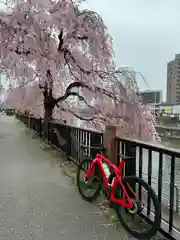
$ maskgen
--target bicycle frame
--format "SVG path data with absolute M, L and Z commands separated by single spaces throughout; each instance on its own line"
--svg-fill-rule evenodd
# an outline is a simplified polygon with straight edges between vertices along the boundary
M 107 179 L 103 169 L 102 163 L 102 159 L 112 168 L 115 175 L 114 181 L 112 186 L 112 190 L 110 196 L 110 201 L 117 204 L 124 206 L 125 208 L 132 209 L 133 207 L 133 203 L 128 194 L 122 182 L 123 171 L 125 163 L 125 160 L 122 159 L 120 162 L 119 167 L 116 167 L 109 159 L 104 156 L 100 154 L 96 154 L 95 158 L 92 162 L 90 166 L 85 175 L 85 179 L 88 179 L 89 175 L 90 177 L 91 172 L 94 173 L 95 167 L 96 163 L 97 164 L 100 170 L 101 175 L 103 178 L 103 183 L 105 187 L 105 189 L 108 195 L 109 184 L 108 186 L 108 179 Z M 115 193 L 118 183 L 119 183 L 124 194 L 124 198 L 122 198 L 120 199 L 115 197 Z M 131 192 L 134 196 L 136 199 L 136 195 L 133 191 L 130 186 L 128 186 Z

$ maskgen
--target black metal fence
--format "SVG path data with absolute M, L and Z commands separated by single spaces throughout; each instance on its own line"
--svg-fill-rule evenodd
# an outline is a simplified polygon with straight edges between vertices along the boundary
M 92 148 L 94 147 L 99 147 L 102 142 L 103 135 L 102 133 L 85 130 L 78 128 L 77 128 L 63 124 L 61 124 L 52 121 L 48 123 L 48 132 L 45 137 L 48 142 L 53 146 L 57 148 L 67 155 L 71 160 L 78 164 L 84 156 L 89 156 L 94 157 L 97 152 L 97 149 Z M 16 116 L 26 125 L 33 130 L 41 137 L 43 136 L 43 119 L 40 118 L 38 119 L 32 116 L 21 115 L 17 114 Z M 88 146 L 86 150 L 81 148 L 81 144 L 82 145 Z
M 5 112 L 7 116 L 11 116 L 14 115 L 15 111 L 14 113 L 14 109 L 5 109 Z
M 133 157 L 126 165 L 126 175 L 137 175 L 147 181 L 150 186 L 155 190 L 162 205 L 162 211 L 161 232 L 170 239 L 180 239 L 180 226 L 179 201 L 180 197 L 179 192 L 180 180 L 180 151 L 173 149 L 164 147 L 166 146 L 150 144 L 136 140 L 120 138 L 116 139 L 117 161 L 120 153 Z M 88 156 L 94 157 L 98 150 L 92 147 L 97 147 L 103 142 L 103 134 L 70 126 L 57 123 L 52 121 L 48 123 L 48 133 L 46 137 L 49 143 L 62 151 L 73 161 L 78 165 L 85 155 Z M 43 119 L 38 119 L 31 116 L 17 115 L 18 118 L 37 133 L 41 137 L 43 134 Z M 147 200 L 147 210 L 145 215 L 150 219 L 153 218 L 153 210 L 150 201 Z M 81 147 L 82 144 L 87 146 L 86 152 Z

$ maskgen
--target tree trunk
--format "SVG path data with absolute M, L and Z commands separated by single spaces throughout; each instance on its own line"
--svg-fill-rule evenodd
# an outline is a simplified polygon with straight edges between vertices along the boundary
M 44 117 L 43 132 L 43 137 L 44 139 L 48 139 L 49 130 L 48 123 L 48 122 L 52 120 L 52 117 L 54 106 L 49 104 L 44 104 Z
M 46 137 L 49 141 L 49 133 L 48 122 L 52 120 L 53 109 L 54 109 L 56 102 L 53 96 L 52 92 L 53 86 L 53 82 L 51 72 L 49 68 L 46 73 L 47 78 L 47 82 L 45 84 L 43 93 L 44 97 L 44 121 L 43 132 L 43 136 L 44 140 Z
M 45 104 L 44 107 L 44 119 L 48 120 L 48 121 L 52 120 L 52 116 L 54 107 L 53 105 Z

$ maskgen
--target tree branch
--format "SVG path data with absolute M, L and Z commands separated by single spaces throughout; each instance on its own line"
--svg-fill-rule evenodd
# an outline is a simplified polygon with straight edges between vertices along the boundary
M 82 96 L 75 92 L 71 92 L 67 95 L 70 96 L 71 95 L 72 96 L 76 96 L 80 99 L 79 100 L 84 102 L 89 108 L 93 109 L 96 113 L 97 115 L 97 111 L 96 108 L 95 108 L 88 103 L 83 96 Z M 57 104 L 57 107 L 61 107 L 60 106 L 57 102 L 56 106 Z
M 24 54 L 23 55 L 29 56 L 27 55 L 31 54 L 30 50 L 24 51 L 19 51 L 19 50 L 18 46 L 14 51 L 16 54 L 20 55 Z M 12 49 L 11 51 L 13 51 Z
M 97 74 L 97 75 L 99 78 L 104 80 L 105 79 L 109 76 L 115 73 L 114 71 L 110 72 L 105 71 L 101 71 L 93 69 L 87 70 L 80 66 L 77 62 L 75 58 L 67 48 L 64 48 L 63 50 L 64 54 L 64 58 L 70 72 L 73 76 L 77 79 L 76 75 L 75 77 L 71 69 L 69 60 L 71 59 L 74 64 L 78 67 L 81 72 L 87 75 L 89 75 L 93 73 L 93 74 Z
M 108 120 L 109 119 L 113 120 L 114 118 L 114 117 L 110 115 L 111 116 L 106 117 L 108 116 L 105 116 L 95 115 L 89 118 L 84 118 L 83 116 L 79 115 L 75 112 L 72 110 L 65 108 L 61 106 L 58 108 L 62 111 L 67 112 L 71 114 L 77 118 L 83 121 L 85 121 L 92 122 L 96 120 L 100 122 L 106 123 Z M 123 120 L 121 116 L 119 119 L 119 120 Z
M 59 107 L 60 110 L 66 112 L 68 112 L 75 116 L 77 118 L 83 121 L 93 121 L 95 118 L 95 116 L 93 116 L 90 118 L 85 118 L 70 110 L 68 110 L 62 107 Z
M 75 39 L 80 40 L 88 40 L 88 37 L 86 36 L 74 36 Z
M 69 60 L 68 59 L 68 55 L 70 57 L 73 62 L 74 63 L 75 63 L 77 67 L 78 67 L 81 72 L 87 75 L 89 75 L 93 72 L 90 70 L 86 70 L 81 67 L 76 61 L 76 60 L 72 55 L 70 51 L 66 48 L 64 50 L 64 58 L 66 63 L 68 64 Z
M 58 48 L 58 52 L 61 52 L 64 41 L 63 38 L 63 29 L 61 29 L 59 36 L 58 34 L 59 43 Z
M 56 99 L 56 104 L 62 101 L 67 99 L 68 97 L 72 95 L 75 96 L 75 95 L 77 96 L 79 95 L 74 92 L 71 92 L 71 89 L 75 87 L 82 87 L 86 88 L 91 91 L 91 88 L 86 84 L 82 82 L 74 82 L 70 84 L 69 85 L 66 89 L 65 94 L 63 96 Z
M 44 89 L 44 87 L 40 84 L 39 83 L 39 88 L 42 89 Z

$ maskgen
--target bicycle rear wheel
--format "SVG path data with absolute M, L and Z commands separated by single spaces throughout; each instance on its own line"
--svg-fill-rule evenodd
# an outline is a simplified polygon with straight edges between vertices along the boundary
M 85 174 L 90 166 L 90 165 L 92 161 L 90 158 L 85 158 L 80 164 L 78 168 L 77 175 L 77 184 L 79 192 L 84 200 L 88 201 L 89 202 L 95 201 L 100 195 L 101 190 L 102 186 L 102 179 L 99 171 L 98 166 L 95 166 L 95 171 L 89 177 L 87 182 L 84 181 Z
M 151 239 L 156 234 L 160 227 L 161 217 L 161 206 L 158 199 L 156 194 L 152 188 L 142 179 L 134 176 L 128 176 L 123 179 L 123 183 L 127 192 L 129 196 L 132 200 L 134 205 L 133 209 L 128 209 L 121 206 L 116 206 L 116 212 L 122 225 L 127 232 L 134 237 L 138 239 L 145 240 Z M 131 191 L 132 191 L 136 194 L 137 198 L 134 197 Z M 121 190 L 121 197 L 123 197 L 123 193 Z M 147 191 L 147 196 L 145 196 L 145 191 Z M 133 224 L 137 226 L 133 228 Z M 143 201 L 146 204 L 142 204 Z M 132 219 L 132 225 L 130 220 Z M 148 227 L 148 229 L 145 228 Z

